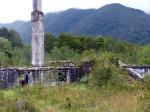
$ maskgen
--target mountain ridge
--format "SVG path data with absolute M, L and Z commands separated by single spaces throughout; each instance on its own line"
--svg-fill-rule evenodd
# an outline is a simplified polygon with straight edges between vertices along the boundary
M 46 32 L 50 32 L 55 35 L 58 35 L 63 32 L 76 34 L 79 35 L 105 35 L 114 37 L 119 39 L 128 41 L 134 43 L 145 44 L 150 43 L 150 15 L 143 12 L 143 11 L 136 9 L 127 7 L 117 3 L 113 3 L 115 4 L 109 4 L 97 9 L 78 9 L 72 8 L 64 11 L 52 13 L 49 13 L 45 14 L 45 30 Z M 4 26 L 4 27 L 13 29 L 17 30 L 20 35 L 22 36 L 23 40 L 25 43 L 29 43 L 31 40 L 31 22 L 29 21 L 16 21 L 10 24 L 0 24 L 0 27 Z

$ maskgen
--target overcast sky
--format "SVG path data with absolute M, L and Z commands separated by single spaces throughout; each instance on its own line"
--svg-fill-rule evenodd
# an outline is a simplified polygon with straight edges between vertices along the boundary
M 150 0 L 43 0 L 43 10 L 45 13 L 50 12 L 54 12 L 68 9 L 69 8 L 80 8 L 84 9 L 91 8 L 98 8 L 106 4 L 115 3 L 120 3 L 126 6 L 131 7 L 138 9 L 140 9 L 148 13 L 150 13 Z M 32 10 L 32 0 L 0 0 L 0 23 L 5 23 L 12 22 L 16 20 L 30 20 L 30 14 Z

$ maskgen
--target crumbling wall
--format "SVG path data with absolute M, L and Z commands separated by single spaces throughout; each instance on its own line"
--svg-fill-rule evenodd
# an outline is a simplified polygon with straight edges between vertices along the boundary
M 20 84 L 18 83 L 21 83 L 21 85 L 27 84 L 32 86 L 34 84 L 40 81 L 45 84 L 47 81 L 45 80 L 51 81 L 53 80 L 49 80 L 49 78 L 56 78 L 53 81 L 59 81 L 58 78 L 58 74 L 61 73 L 65 76 L 65 80 L 64 81 L 68 83 L 74 82 L 79 80 L 85 75 L 91 72 L 92 64 L 91 62 L 83 62 L 80 67 L 73 66 L 55 67 L 35 67 L 25 68 L 27 67 L 21 68 L 14 67 L 8 68 L 0 68 L 0 88 L 11 88 L 16 86 Z M 54 72 L 52 71 L 55 71 L 54 77 L 50 77 L 47 75 L 50 75 Z M 19 78 L 22 74 L 23 75 L 24 79 L 19 80 Z
M 0 70 L 0 88 L 9 88 L 19 85 L 18 72 L 16 70 L 4 69 L 2 70 Z

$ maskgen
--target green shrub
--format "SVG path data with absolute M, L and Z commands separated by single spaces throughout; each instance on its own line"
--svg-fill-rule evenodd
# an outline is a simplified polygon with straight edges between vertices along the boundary
M 86 85 L 90 84 L 90 83 L 92 80 L 92 75 L 90 74 L 88 74 L 83 77 L 81 79 L 79 83 L 82 84 L 86 84 Z
M 108 85 L 108 84 L 112 86 L 119 87 L 119 88 L 123 86 L 124 86 L 125 82 L 125 77 L 124 77 L 126 73 L 125 73 L 118 68 L 116 64 L 117 64 L 116 61 L 117 63 L 117 58 L 112 53 L 106 52 L 107 53 L 103 53 L 99 56 L 101 57 L 97 59 L 92 73 L 93 75 L 93 84 L 97 86 L 101 86 L 100 87 L 104 85 Z
M 93 73 L 94 81 L 93 79 L 93 84 L 99 86 L 101 86 L 108 83 L 108 82 L 112 76 L 112 73 L 111 66 L 106 67 L 108 66 L 104 66 L 100 64 L 100 65 L 96 67 Z
M 78 54 L 76 52 L 69 48 L 65 46 L 64 46 L 60 48 L 56 47 L 53 48 L 50 55 L 50 58 L 54 60 L 79 60 Z

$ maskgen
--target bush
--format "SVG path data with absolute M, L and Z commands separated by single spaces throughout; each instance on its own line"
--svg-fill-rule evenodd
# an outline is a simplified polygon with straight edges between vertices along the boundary
M 100 58 L 96 60 L 96 63 L 93 70 L 93 84 L 97 86 L 101 86 L 100 87 L 104 85 L 108 85 L 108 84 L 112 86 L 120 87 L 121 85 L 121 87 L 124 86 L 125 79 L 124 75 L 125 76 L 123 72 L 117 67 L 116 63 L 117 58 L 115 58 L 115 56 L 111 53 L 107 52 L 100 55 L 101 56 Z
M 88 74 L 89 75 L 86 75 L 82 78 L 81 79 L 79 83 L 88 85 L 88 83 L 89 85 L 92 80 L 92 75 Z
M 53 48 L 50 55 L 49 56 L 50 59 L 46 59 L 49 60 L 51 59 L 52 60 L 71 60 L 78 61 L 80 57 L 78 55 L 78 53 L 77 53 L 71 49 L 65 46 L 64 46 L 60 48 L 56 47 Z
M 100 64 L 100 65 L 97 66 L 94 71 L 93 74 L 94 79 L 93 82 L 94 85 L 101 86 L 105 84 L 107 84 L 110 79 L 112 75 L 111 66 L 108 66 L 108 67 L 104 65 L 104 66 Z

